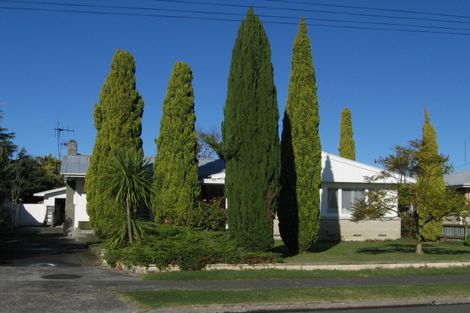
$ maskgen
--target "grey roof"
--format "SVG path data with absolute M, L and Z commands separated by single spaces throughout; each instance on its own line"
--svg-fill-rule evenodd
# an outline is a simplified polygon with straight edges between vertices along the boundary
M 209 159 L 199 159 L 199 176 L 202 177 L 207 177 L 213 174 L 219 173 L 225 171 L 225 161 L 221 159 L 215 159 L 217 160 Z
M 85 176 L 89 165 L 90 159 L 90 155 L 84 155 L 70 156 L 66 155 L 62 160 L 60 172 L 62 176 L 69 177 L 81 177 Z M 199 162 L 199 177 L 207 177 L 210 175 L 224 171 L 225 167 L 225 162 L 220 159 L 213 160 L 213 159 L 202 158 L 198 160 Z M 149 158 L 149 166 L 153 169 L 154 157 Z
M 448 186 L 470 186 L 470 170 L 469 170 L 461 172 L 455 173 L 445 175 L 444 178 Z
M 85 176 L 86 172 L 88 168 L 90 159 L 90 155 L 80 155 L 72 156 L 66 155 L 63 159 L 61 163 L 61 167 L 60 171 L 61 175 L 71 177 L 81 176 Z

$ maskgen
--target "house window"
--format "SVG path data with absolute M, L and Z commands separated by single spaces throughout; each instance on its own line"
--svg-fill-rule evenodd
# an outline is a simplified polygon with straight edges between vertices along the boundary
M 356 201 L 364 199 L 365 190 L 363 189 L 349 189 L 346 188 L 342 189 L 342 208 L 341 212 L 344 214 L 350 214 L 353 206 Z
M 327 212 L 333 214 L 338 214 L 338 189 L 336 188 L 329 188 L 327 189 L 328 203 Z

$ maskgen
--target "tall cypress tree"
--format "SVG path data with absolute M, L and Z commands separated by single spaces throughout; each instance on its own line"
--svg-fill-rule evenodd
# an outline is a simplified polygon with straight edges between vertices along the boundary
M 144 103 L 136 88 L 135 63 L 133 56 L 128 51 L 118 50 L 115 54 L 111 66 L 111 70 L 102 88 L 99 101 L 94 110 L 94 122 L 97 133 L 89 168 L 86 175 L 87 209 L 92 226 L 97 234 L 103 237 L 108 237 L 114 233 L 117 226 L 126 223 L 126 212 L 116 203 L 105 197 L 105 191 L 104 170 L 110 159 L 118 151 L 126 151 L 143 155 L 141 135 L 141 125 Z
M 353 138 L 353 134 L 352 121 L 351 112 L 349 108 L 344 108 L 341 115 L 340 138 L 339 153 L 341 157 L 346 158 L 352 160 L 356 160 L 355 142 Z
M 194 94 L 192 84 L 193 75 L 190 66 L 178 61 L 174 66 L 163 105 L 163 115 L 161 119 L 160 132 L 157 142 L 157 154 L 154 166 L 153 201 L 152 205 L 157 222 L 169 222 L 179 225 L 187 225 L 196 201 L 200 192 L 200 188 L 198 180 L 197 137 L 195 126 L 196 118 L 194 104 Z
M 311 49 L 311 43 L 309 38 L 305 19 L 302 19 L 297 36 L 294 43 L 292 61 L 292 67 L 288 98 L 283 123 L 281 150 L 281 184 L 280 203 L 278 212 L 280 232 L 284 242 L 292 253 L 308 250 L 318 237 L 320 225 L 320 203 L 319 190 L 321 182 L 321 146 L 319 132 L 319 108 L 316 81 Z
M 232 54 L 232 59 L 228 84 L 228 92 L 224 112 L 224 121 L 222 125 L 222 131 L 224 150 L 224 156 L 226 160 L 226 194 L 228 201 L 228 223 L 231 236 L 237 241 L 239 245 L 253 250 L 268 249 L 273 243 L 273 220 L 277 207 L 277 197 L 279 190 L 280 153 L 279 146 L 278 123 L 279 116 L 276 95 L 276 89 L 274 85 L 270 45 L 261 21 L 250 8 L 245 19 L 241 24 Z
M 443 170 L 441 163 L 436 162 L 439 158 L 439 152 L 436 131 L 431 123 L 429 113 L 426 109 L 425 114 L 425 121 L 422 130 L 422 139 L 418 161 L 418 165 L 419 169 L 417 185 L 421 191 L 425 191 L 429 194 L 440 194 L 444 193 L 446 187 L 443 175 L 444 168 Z M 440 209 L 432 206 L 426 206 L 424 201 L 416 207 L 419 217 L 419 222 L 422 226 L 421 233 L 423 239 L 435 241 L 442 235 L 442 220 L 436 220 L 426 223 L 425 221 L 433 216 L 439 214 L 433 214 L 432 210 L 436 210 Z

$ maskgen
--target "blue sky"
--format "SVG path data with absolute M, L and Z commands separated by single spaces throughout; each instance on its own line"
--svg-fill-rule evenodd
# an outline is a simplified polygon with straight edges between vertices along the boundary
M 80 153 L 91 153 L 94 142 L 93 107 L 97 101 L 114 53 L 119 48 L 129 50 L 135 56 L 137 65 L 137 86 L 145 101 L 143 132 L 144 149 L 147 156 L 156 153 L 154 139 L 158 134 L 163 102 L 172 67 L 176 61 L 186 61 L 193 68 L 197 119 L 197 127 L 204 130 L 221 129 L 231 54 L 239 23 L 215 21 L 124 16 L 112 16 L 23 11 L 0 9 L 0 109 L 6 113 L 1 125 L 16 133 L 15 143 L 34 155 L 57 154 L 57 145 L 53 130 L 58 118 L 63 125 L 74 129 Z M 352 111 L 358 161 L 369 163 L 391 152 L 391 147 L 421 136 L 424 108 L 428 107 L 437 132 L 441 152 L 449 155 L 457 170 L 464 170 L 464 141 L 468 141 L 468 161 L 470 153 L 470 36 L 344 29 L 309 26 L 317 77 L 321 122 L 320 130 L 323 149 L 337 154 L 341 110 L 347 105 Z M 265 23 L 271 44 L 280 115 L 284 112 L 289 80 L 292 45 L 298 26 Z M 470 1 L 460 0 L 353 0 L 302 0 L 309 2 L 414 10 L 470 16 Z M 217 7 L 146 0 L 96 0 L 55 0 L 67 3 L 147 6 L 145 7 L 204 10 L 244 14 L 247 9 L 234 7 Z M 467 28 L 470 35 L 470 24 L 460 24 L 352 16 L 335 16 L 324 13 L 259 9 L 254 8 L 256 13 L 294 16 L 300 18 L 303 14 L 311 24 L 322 17 L 367 21 L 411 23 L 423 25 Z M 206 0 L 206 2 L 332 10 L 349 12 L 353 9 L 322 8 L 292 3 L 276 3 L 265 0 L 251 1 Z M 388 15 L 393 13 L 354 10 L 358 12 Z M 13 6 L 0 0 L 0 7 Z M 470 23 L 470 18 L 458 20 Z M 263 21 L 275 20 L 262 17 Z

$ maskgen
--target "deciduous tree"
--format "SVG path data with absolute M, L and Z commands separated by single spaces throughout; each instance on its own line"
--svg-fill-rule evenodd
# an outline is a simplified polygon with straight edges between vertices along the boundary
M 434 176 L 436 167 L 442 173 L 449 172 L 448 158 L 442 155 L 429 153 L 421 141 L 412 141 L 407 147 L 399 146 L 395 147 L 395 153 L 380 160 L 385 169 L 380 175 L 368 178 L 371 183 L 384 180 L 396 186 L 396 191 L 381 189 L 372 189 L 367 192 L 365 197 L 354 204 L 352 214 L 354 221 L 381 218 L 411 217 L 414 222 L 414 236 L 416 240 L 416 253 L 423 254 L 422 242 L 427 239 L 424 235 L 423 230 L 427 225 L 436 221 L 442 222 L 443 219 L 460 219 L 469 215 L 469 206 L 465 197 L 454 190 L 446 187 L 437 189 L 429 186 L 430 178 Z M 408 176 L 419 176 L 417 183 Z

